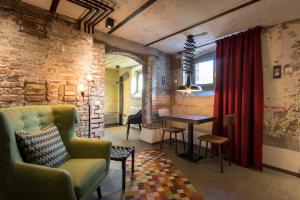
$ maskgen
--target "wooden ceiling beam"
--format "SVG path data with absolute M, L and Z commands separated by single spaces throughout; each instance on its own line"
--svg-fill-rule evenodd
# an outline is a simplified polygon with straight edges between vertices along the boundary
M 50 12 L 52 13 L 56 13 L 60 0 L 52 0 L 52 2 L 50 8 Z

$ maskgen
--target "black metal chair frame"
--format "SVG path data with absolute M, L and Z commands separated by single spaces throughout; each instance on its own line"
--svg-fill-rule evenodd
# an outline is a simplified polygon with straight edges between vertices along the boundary
M 184 151 L 186 150 L 186 146 L 184 136 L 184 129 L 183 129 L 179 131 L 171 131 L 167 129 L 177 129 L 176 127 L 167 127 L 166 125 L 166 121 L 162 118 L 161 124 L 162 128 L 163 131 L 160 145 L 160 149 L 162 150 L 163 145 L 164 141 L 164 137 L 166 132 L 169 132 L 170 136 L 169 134 L 169 147 L 172 143 L 172 133 L 176 134 L 175 135 L 175 153 L 178 154 L 177 145 L 178 140 L 177 138 L 177 134 L 180 133 L 182 134 L 183 143 L 184 147 Z M 179 129 L 181 128 L 177 128 Z
M 128 140 L 130 128 L 131 123 L 132 124 L 138 124 L 139 126 L 140 131 L 141 131 L 142 117 L 142 110 L 138 111 L 136 114 L 132 115 L 129 115 L 127 121 L 127 129 L 126 136 L 127 140 Z

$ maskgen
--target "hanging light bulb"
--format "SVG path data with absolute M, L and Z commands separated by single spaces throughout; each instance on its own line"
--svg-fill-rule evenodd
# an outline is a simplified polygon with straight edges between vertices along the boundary
M 87 74 L 87 80 L 89 81 L 93 81 L 93 77 L 92 74 Z
M 84 88 L 84 84 L 80 83 L 78 86 L 78 88 L 80 92 L 84 92 L 85 86 Z

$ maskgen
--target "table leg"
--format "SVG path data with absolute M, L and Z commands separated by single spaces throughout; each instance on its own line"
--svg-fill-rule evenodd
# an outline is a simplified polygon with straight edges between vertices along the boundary
M 132 161 L 131 165 L 132 163 L 131 169 L 132 173 L 134 173 L 134 169 L 135 157 L 135 148 L 133 148 L 132 155 Z
M 124 160 L 122 160 L 122 189 L 125 190 L 126 175 L 126 159 Z
M 193 155 L 193 124 L 188 124 L 188 152 L 192 157 Z
M 187 160 L 194 162 L 198 162 L 199 159 L 202 159 L 202 157 L 197 155 L 198 154 L 194 154 L 194 150 L 193 145 L 194 145 L 193 138 L 193 124 L 188 124 L 188 148 L 187 152 L 184 153 L 179 155 L 181 157 Z

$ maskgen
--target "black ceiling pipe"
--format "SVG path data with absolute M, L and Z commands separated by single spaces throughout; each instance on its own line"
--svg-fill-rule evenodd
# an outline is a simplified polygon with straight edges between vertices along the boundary
M 88 24 L 88 33 L 90 33 L 91 29 L 91 27 L 97 19 L 105 14 L 107 12 L 104 10 L 100 11 L 97 13 L 97 16 L 93 17 L 93 20 L 92 18 Z
M 90 23 L 88 27 L 89 30 L 89 32 L 91 27 L 92 34 L 94 32 L 93 29 L 94 26 L 92 25 L 94 25 L 96 21 L 99 21 L 97 20 L 101 18 L 108 12 L 106 11 L 102 11 L 100 15 L 99 15 Z
M 86 18 L 92 13 L 93 9 L 93 7 L 89 6 L 79 3 L 75 0 L 74 1 L 72 0 L 68 0 L 71 1 L 73 3 L 74 3 L 85 8 L 89 10 L 82 18 L 78 20 L 79 27 L 81 27 L 81 25 L 82 21 Z
M 93 24 L 92 27 L 92 33 L 94 33 L 94 30 L 95 26 L 108 16 L 113 12 L 115 11 L 113 10 L 110 11 L 104 16 Z
M 84 31 L 90 33 L 91 30 L 93 34 L 94 33 L 94 29 L 96 25 L 112 13 L 114 10 L 113 8 L 101 2 L 94 0 L 67 0 L 69 1 L 83 7 L 91 10 L 80 19 L 79 21 L 80 25 L 83 20 L 84 22 Z M 93 12 L 94 9 L 94 14 Z M 101 14 L 100 12 L 101 10 Z M 92 31 L 91 29 L 92 27 Z

